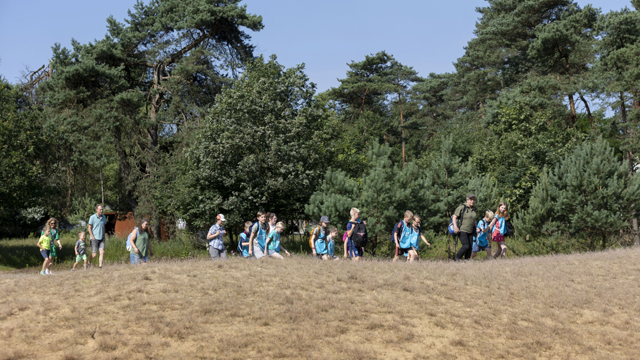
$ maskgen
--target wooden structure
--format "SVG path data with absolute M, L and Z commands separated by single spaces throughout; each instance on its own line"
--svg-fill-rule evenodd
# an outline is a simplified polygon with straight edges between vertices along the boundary
M 132 212 L 126 214 L 111 211 L 103 213 L 107 218 L 107 224 L 105 227 L 105 232 L 110 235 L 120 238 L 126 238 L 136 226 L 137 222 Z M 169 235 L 164 222 L 161 222 L 161 241 L 169 241 Z

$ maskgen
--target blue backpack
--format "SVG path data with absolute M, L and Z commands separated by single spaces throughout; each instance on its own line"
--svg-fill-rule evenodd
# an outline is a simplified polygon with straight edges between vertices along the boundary
M 130 232 L 126 241 L 126 247 L 127 251 L 131 251 L 131 244 L 130 240 L 131 236 L 131 234 Z M 139 228 L 135 227 L 136 233 L 136 238 L 139 234 L 138 229 Z
M 460 228 L 465 213 L 468 208 L 465 203 L 463 205 L 464 207 L 460 217 L 459 217 L 457 221 L 458 229 Z M 453 223 L 453 214 L 449 222 L 448 230 L 449 234 L 456 235 L 454 230 Z M 473 237 L 477 235 L 476 227 L 474 223 L 472 233 Z

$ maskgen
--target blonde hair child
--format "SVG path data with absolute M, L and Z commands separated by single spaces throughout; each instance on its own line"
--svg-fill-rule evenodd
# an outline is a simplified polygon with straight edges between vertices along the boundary
M 49 226 L 45 225 L 42 231 L 42 234 L 37 243 L 37 246 L 40 248 L 40 252 L 44 259 L 42 269 L 40 272 L 41 275 L 48 275 L 48 272 L 44 270 L 49 270 L 50 267 L 53 261 L 50 257 L 51 241 L 50 234 L 50 230 Z
M 278 222 L 275 226 L 273 231 L 271 231 L 267 237 L 265 246 L 266 252 L 267 250 L 266 256 L 275 258 L 279 259 L 283 259 L 283 257 L 280 253 L 280 251 L 284 251 L 289 257 L 291 255 L 287 250 L 283 248 L 280 242 L 280 235 L 285 228 L 284 223 Z
M 486 251 L 487 259 L 491 259 L 491 246 L 488 240 L 491 232 L 491 227 L 493 223 L 494 218 L 494 214 L 491 210 L 487 210 L 483 219 L 480 220 L 477 225 L 477 235 L 472 247 L 472 252 L 471 259 L 475 258 L 480 251 Z

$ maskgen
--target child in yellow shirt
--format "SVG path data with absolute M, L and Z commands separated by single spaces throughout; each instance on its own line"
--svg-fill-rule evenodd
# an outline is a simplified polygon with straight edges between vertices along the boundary
M 53 262 L 53 260 L 50 261 L 50 255 L 51 245 L 52 241 L 50 237 L 50 230 L 49 226 L 44 226 L 42 234 L 36 245 L 40 248 L 42 257 L 43 256 L 44 260 L 41 272 L 39 273 L 42 275 L 47 275 L 44 269 L 49 270 L 49 268 Z

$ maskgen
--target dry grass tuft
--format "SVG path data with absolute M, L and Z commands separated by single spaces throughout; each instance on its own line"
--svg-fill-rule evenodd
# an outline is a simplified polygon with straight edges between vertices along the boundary
M 636 319 L 640 309 L 640 269 L 638 248 L 597 253 L 464 263 L 426 262 L 411 264 L 380 261 L 348 262 L 323 262 L 297 256 L 283 261 L 247 261 L 235 259 L 217 263 L 201 260 L 156 262 L 148 266 L 108 265 L 103 268 L 71 273 L 60 270 L 53 276 L 39 276 L 34 269 L 0 273 L 0 360 L 19 359 L 141 359 L 156 358 L 211 359 L 301 358 L 318 359 L 490 359 L 634 359 L 640 352 L 640 325 Z

